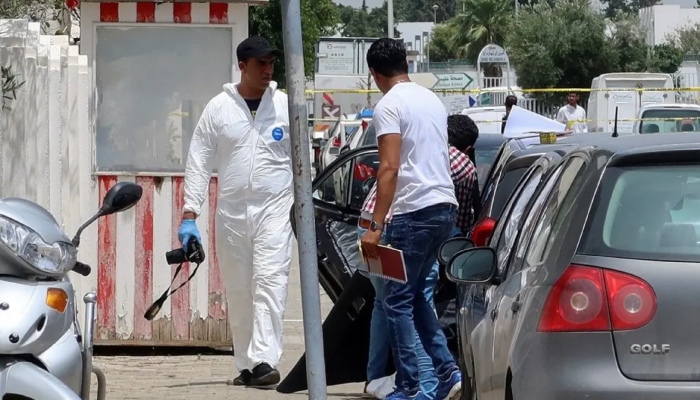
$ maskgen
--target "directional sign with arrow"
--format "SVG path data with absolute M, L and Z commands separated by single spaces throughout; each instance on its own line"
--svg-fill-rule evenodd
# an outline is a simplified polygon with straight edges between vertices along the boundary
M 339 118 L 341 109 L 340 105 L 330 105 L 324 104 L 322 107 L 322 118 L 327 119 L 332 119 Z
M 437 79 L 437 83 L 431 88 L 434 90 L 450 90 L 448 89 L 459 90 L 465 89 L 474 81 L 471 77 L 465 73 L 437 73 L 439 74 L 434 74 Z

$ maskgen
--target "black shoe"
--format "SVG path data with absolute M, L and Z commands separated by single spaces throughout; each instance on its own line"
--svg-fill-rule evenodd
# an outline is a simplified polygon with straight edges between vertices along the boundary
M 252 376 L 250 380 L 249 386 L 266 386 L 275 385 L 280 382 L 280 375 L 279 371 L 273 368 L 266 363 L 262 363 L 255 367 L 252 372 Z
M 240 375 L 233 380 L 233 385 L 236 386 L 246 386 L 250 385 L 252 375 L 251 371 L 247 370 L 243 370 Z

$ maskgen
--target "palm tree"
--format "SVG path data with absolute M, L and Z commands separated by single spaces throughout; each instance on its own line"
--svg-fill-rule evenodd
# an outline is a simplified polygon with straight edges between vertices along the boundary
M 513 2 L 509 0 L 465 0 L 465 12 L 461 13 L 450 22 L 455 27 L 452 42 L 456 48 L 456 52 L 471 62 L 476 63 L 478 55 L 482 48 L 489 44 L 503 45 L 507 28 L 513 17 Z M 484 76 L 502 76 L 500 68 L 490 64 L 484 70 Z

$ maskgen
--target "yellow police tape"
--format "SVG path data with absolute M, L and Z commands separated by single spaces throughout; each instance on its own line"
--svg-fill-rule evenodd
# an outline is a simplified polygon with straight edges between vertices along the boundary
M 588 88 L 550 88 L 522 89 L 516 88 L 511 90 L 516 92 L 527 93 L 569 93 L 573 92 L 578 93 L 601 92 L 696 92 L 700 92 L 700 87 L 670 88 L 645 88 L 602 88 L 598 89 Z M 332 94 L 360 94 L 381 93 L 376 89 L 310 89 L 304 91 L 308 95 L 327 93 Z M 479 93 L 487 93 L 492 92 L 501 93 L 505 92 L 504 87 L 496 88 L 458 89 L 430 89 L 434 92 L 439 93 L 454 93 L 458 94 Z
M 700 117 L 681 117 L 677 118 L 633 118 L 617 119 L 618 122 L 634 122 L 643 120 L 645 122 L 663 121 L 664 122 L 691 121 L 700 120 Z M 570 120 L 567 122 L 572 123 L 597 122 L 613 122 L 616 120 L 614 119 L 590 119 Z M 334 123 L 339 121 L 339 119 L 317 118 L 309 118 L 308 121 Z M 478 123 L 502 123 L 501 119 L 496 120 L 478 120 Z M 353 122 L 359 124 L 360 120 L 356 120 L 349 119 L 340 121 L 342 122 Z

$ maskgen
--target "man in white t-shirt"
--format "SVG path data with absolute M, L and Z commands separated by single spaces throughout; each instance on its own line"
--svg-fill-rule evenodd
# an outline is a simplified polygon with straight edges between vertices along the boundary
M 561 123 L 566 125 L 566 130 L 575 133 L 588 133 L 586 117 L 586 110 L 578 104 L 579 97 L 577 93 L 572 92 L 567 95 L 567 102 L 568 104 L 560 108 L 557 114 L 556 120 Z
M 415 332 L 431 359 L 439 382 L 436 392 L 435 400 L 454 399 L 461 391 L 461 373 L 447 346 L 447 341 L 439 325 L 436 314 L 424 295 L 426 280 L 434 264 L 439 246 L 448 239 L 455 223 L 457 204 L 454 187 L 451 177 L 447 128 L 447 111 L 438 97 L 429 90 L 410 81 L 405 49 L 402 43 L 394 39 L 382 38 L 372 44 L 367 54 L 367 63 L 378 88 L 385 94 L 374 110 L 373 122 L 376 131 L 380 162 L 376 182 L 376 201 L 369 229 L 362 237 L 361 244 L 364 256 L 368 258 L 378 258 L 377 248 L 384 230 L 386 243 L 394 248 L 402 250 L 408 278 L 407 284 L 384 279 L 383 300 L 394 361 L 397 369 L 396 388 L 385 400 L 429 399 L 421 392 Z M 391 209 L 391 222 L 385 225 L 386 217 Z

